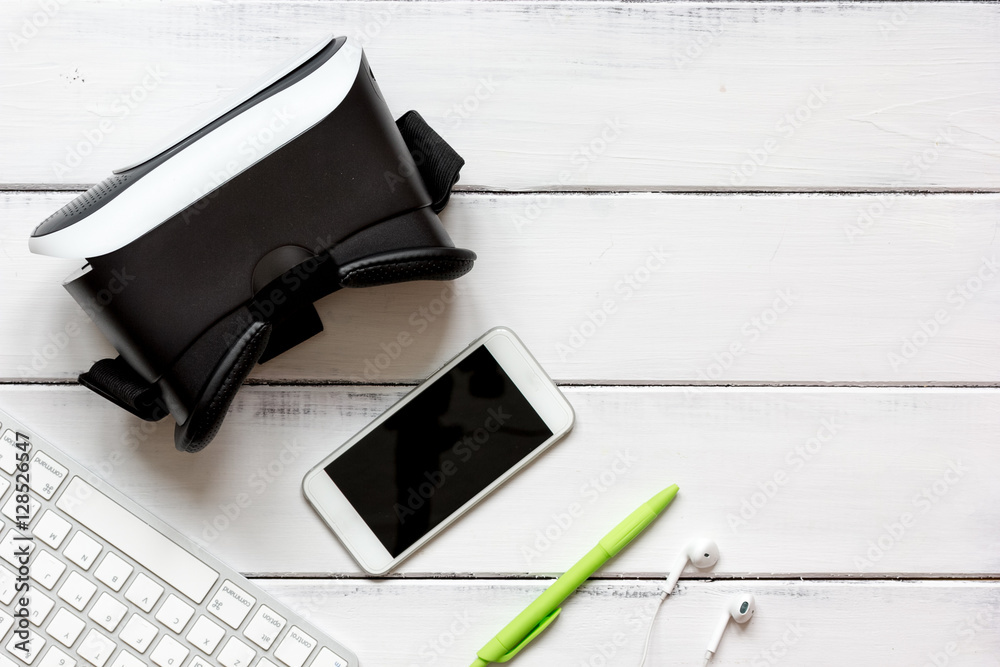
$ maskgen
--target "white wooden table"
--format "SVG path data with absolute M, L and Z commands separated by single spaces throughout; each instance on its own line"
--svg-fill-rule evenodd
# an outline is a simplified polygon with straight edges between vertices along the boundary
M 665 516 L 567 603 L 560 621 L 516 660 L 519 667 L 637 665 L 646 614 L 681 543 L 699 534 L 717 538 L 723 558 L 712 573 L 689 571 L 655 623 L 652 665 L 697 665 L 726 596 L 749 589 L 759 600 L 756 620 L 724 637 L 716 665 L 997 665 L 1000 654 L 1000 278 L 996 267 L 1000 221 L 1000 5 L 970 3 L 488 2 L 4 0 L 0 65 L 0 404 L 241 570 L 379 667 L 467 665 L 479 646 L 637 503 L 672 481 L 683 491 Z M 456 243 L 480 254 L 474 271 L 454 284 L 422 282 L 335 294 L 318 304 L 327 332 L 256 370 L 213 445 L 196 457 L 173 451 L 170 424 L 141 423 L 74 383 L 75 375 L 112 350 L 60 286 L 77 262 L 31 256 L 25 242 L 36 223 L 172 127 L 202 111 L 326 32 L 346 34 L 362 42 L 394 114 L 416 107 L 467 159 L 461 187 L 442 219 Z M 570 397 L 579 419 L 572 435 L 387 579 L 368 579 L 302 500 L 298 483 L 306 470 L 478 334 L 501 323 L 516 330 Z M 403 330 L 414 344 L 377 375 L 364 369 Z M 431 320 L 420 309 L 436 310 L 443 290 L 456 290 L 454 302 Z M 581 503 L 584 516 L 559 526 L 570 504 Z

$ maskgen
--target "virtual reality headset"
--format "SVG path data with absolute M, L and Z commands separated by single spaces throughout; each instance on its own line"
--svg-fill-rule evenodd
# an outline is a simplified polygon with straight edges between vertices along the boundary
M 394 122 L 362 50 L 343 37 L 330 37 L 234 98 L 233 103 L 77 197 L 38 226 L 28 244 L 33 253 L 86 260 L 86 265 L 63 285 L 94 321 L 121 356 L 96 362 L 78 381 L 138 417 L 155 422 L 170 413 L 176 421 L 175 445 L 181 451 L 198 452 L 214 438 L 234 397 L 250 370 L 324 329 L 312 302 L 341 288 L 358 288 L 414 280 L 452 280 L 470 271 L 477 256 L 470 250 L 455 248 L 436 215 L 445 207 L 464 160 L 412 110 Z

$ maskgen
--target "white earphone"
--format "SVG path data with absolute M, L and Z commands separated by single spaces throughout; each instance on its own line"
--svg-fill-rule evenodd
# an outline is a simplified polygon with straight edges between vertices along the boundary
M 753 616 L 755 609 L 755 600 L 753 594 L 744 594 L 730 599 L 724 612 L 719 620 L 711 638 L 704 657 L 704 662 L 706 666 L 717 650 L 724 632 L 728 625 L 730 618 L 740 624 L 746 623 Z
M 660 605 L 673 590 L 677 583 L 683 570 L 689 561 L 700 569 L 706 569 L 714 566 L 718 561 L 720 556 L 717 544 L 709 539 L 702 538 L 690 541 L 675 559 L 667 578 L 665 587 L 659 599 Z M 653 626 L 659 610 L 659 605 L 649 624 L 639 667 L 644 665 L 646 659 Z
M 674 561 L 665 587 L 666 593 L 670 594 L 677 583 L 684 568 L 689 560 L 697 569 L 705 569 L 710 568 L 717 564 L 720 556 L 717 544 L 711 540 L 702 538 L 690 542 Z

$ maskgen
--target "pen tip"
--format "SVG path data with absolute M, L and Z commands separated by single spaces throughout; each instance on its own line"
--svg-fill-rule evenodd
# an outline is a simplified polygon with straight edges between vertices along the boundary
M 666 506 L 670 504 L 679 491 L 679 487 L 675 484 L 674 484 L 661 491 L 651 499 L 650 504 L 657 513 L 663 510 Z

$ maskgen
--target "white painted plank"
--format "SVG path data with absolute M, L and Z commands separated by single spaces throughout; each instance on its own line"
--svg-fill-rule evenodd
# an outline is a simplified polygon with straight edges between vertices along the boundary
M 996 582 L 750 582 L 688 583 L 666 601 L 656 621 L 647 666 L 700 666 L 707 642 L 729 596 L 752 591 L 758 604 L 754 618 L 742 627 L 731 623 L 711 664 L 762 667 L 776 664 L 830 666 L 934 665 L 996 667 L 1000 653 L 1000 589 Z M 547 582 L 300 582 L 264 581 L 270 593 L 311 617 L 312 621 L 354 649 L 364 664 L 391 667 L 422 667 L 469 664 L 483 644 L 542 590 Z M 654 582 L 593 582 L 565 603 L 560 617 L 515 659 L 517 667 L 638 667 L 650 611 L 658 592 Z
M 891 189 L 990 188 L 1000 187 L 1000 151 L 997 147 L 1000 97 L 1000 9 L 991 3 L 747 3 L 303 2 L 267 1 L 124 3 L 112 0 L 48 4 L 58 8 L 48 18 L 35 0 L 9 0 L 5 4 L 4 55 L 0 69 L 4 113 L 0 117 L 0 183 L 94 183 L 126 163 L 159 135 L 195 116 L 327 32 L 345 33 L 362 41 L 393 112 L 418 109 L 467 157 L 462 186 L 488 189 L 587 188 Z
M 702 534 L 717 539 L 723 554 L 716 575 L 779 576 L 991 575 L 1000 572 L 1000 490 L 995 477 L 1000 465 L 1000 391 L 995 389 L 705 388 L 572 388 L 565 390 L 578 415 L 574 432 L 469 515 L 404 564 L 400 574 L 562 572 L 634 508 L 671 482 L 681 486 L 681 494 L 652 528 L 606 569 L 605 573 L 664 573 L 683 542 Z M 357 566 L 308 506 L 299 489 L 303 474 L 392 403 L 405 389 L 384 387 L 244 388 L 217 439 L 204 452 L 191 456 L 172 449 L 172 422 L 141 423 L 81 387 L 0 386 L 0 404 L 184 532 L 195 537 L 244 572 L 359 573 Z
M 1000 319 L 1000 283 L 995 268 L 1000 195 L 871 196 L 749 195 L 713 196 L 636 193 L 625 195 L 457 195 L 443 219 L 457 245 L 475 250 L 480 258 L 472 272 L 454 283 L 419 282 L 335 293 L 317 304 L 327 331 L 256 370 L 253 377 L 263 380 L 414 381 L 426 376 L 489 327 L 503 324 L 518 332 L 554 379 L 567 382 L 728 383 L 994 383 L 1000 373 L 1000 351 L 996 324 Z M 4 224 L 0 230 L 0 310 L 9 321 L 0 333 L 0 377 L 10 379 L 69 379 L 113 351 L 60 284 L 80 263 L 30 255 L 25 243 L 34 225 L 72 196 L 65 193 L 8 193 L 0 195 Z M 409 335 L 407 347 L 397 345 L 400 334 Z

